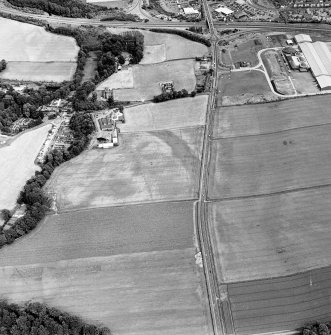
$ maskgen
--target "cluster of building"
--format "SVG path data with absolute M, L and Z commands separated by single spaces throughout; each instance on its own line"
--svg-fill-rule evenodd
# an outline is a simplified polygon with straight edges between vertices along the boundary
M 168 81 L 170 82 L 161 82 L 160 85 L 162 92 L 163 93 L 170 93 L 174 91 L 174 85 L 173 81 Z
M 52 101 L 51 100 L 50 104 L 39 107 L 39 109 L 37 110 L 41 111 L 45 113 L 59 113 L 64 112 L 68 113 L 72 112 L 72 103 L 64 99 L 56 99 Z
M 201 18 L 201 13 L 199 9 L 191 7 L 180 8 L 180 13 L 184 15 L 186 19 L 191 20 L 197 20 Z
M 331 7 L 331 0 L 295 0 L 293 3 L 293 7 L 296 8 L 316 8 Z
M 31 123 L 34 120 L 27 118 L 21 118 L 17 120 L 11 125 L 10 130 L 11 134 L 17 134 L 20 132 L 25 130 L 29 128 Z
M 64 115 L 62 120 L 57 124 L 52 122 L 52 128 L 49 132 L 46 139 L 43 144 L 38 154 L 36 161 L 38 163 L 42 163 L 44 160 L 48 152 L 55 149 L 61 150 L 66 149 L 71 145 L 73 137 L 72 133 L 69 127 L 70 116 Z
M 321 41 L 313 42 L 310 36 L 305 34 L 300 34 L 295 36 L 295 40 L 298 46 L 297 62 L 292 62 L 295 67 L 299 62 L 299 69 L 303 67 L 308 66 L 316 81 L 321 90 L 331 90 L 331 53 L 329 48 L 327 44 Z
M 98 145 L 97 143 L 97 148 L 106 149 L 114 147 L 119 145 L 119 133 L 120 131 L 117 125 L 118 122 L 125 123 L 125 119 L 123 110 L 116 108 L 110 111 L 104 112 L 100 115 L 95 116 L 96 124 L 98 131 L 97 139 Z

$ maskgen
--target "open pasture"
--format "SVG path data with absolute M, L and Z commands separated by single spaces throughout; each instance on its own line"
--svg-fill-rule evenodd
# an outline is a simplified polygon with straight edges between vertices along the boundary
M 8 62 L 6 70 L 2 71 L 0 74 L 0 78 L 10 80 L 16 80 L 40 82 L 55 82 L 70 81 L 73 77 L 76 70 L 77 64 L 76 62 Z
M 241 100 L 246 99 L 244 100 L 252 99 L 257 96 L 263 96 L 267 94 L 271 95 L 271 90 L 264 74 L 260 71 L 253 70 L 249 71 L 231 72 L 223 73 L 219 76 L 218 87 L 217 103 L 220 107 L 220 105 L 224 104 L 224 100 L 230 100 L 234 102 L 232 104 L 240 103 Z
M 269 103 L 243 106 L 223 107 L 219 109 L 214 118 L 213 135 L 216 138 L 222 138 L 270 133 L 298 128 L 331 123 L 330 102 L 330 97 L 326 95 L 314 97 L 295 99 Z
M 193 201 L 183 201 L 179 202 L 167 202 L 152 204 L 118 206 L 78 211 L 48 216 L 31 234 L 0 250 L 0 266 L 25 265 L 39 263 L 48 263 L 66 260 L 119 255 L 119 254 L 142 253 L 157 251 L 191 248 L 193 244 Z
M 228 138 L 213 141 L 209 172 L 210 176 L 209 183 L 209 197 L 215 199 L 221 199 L 261 195 L 319 186 L 331 183 L 331 173 L 329 167 L 331 160 L 331 123 L 326 125 L 301 128 L 263 135 Z
M 26 181 L 30 178 L 39 167 L 33 164 L 50 128 L 50 124 L 36 129 L 28 131 L 17 136 L 16 140 L 10 141 L 10 145 L 5 145 L 0 148 L 0 206 L 0 210 L 6 208 L 11 209 L 15 206 L 17 198 Z
M 0 52 L 0 59 L 5 59 L 6 61 L 25 62 L 49 62 L 53 61 L 58 62 L 74 62 L 76 61 L 79 48 L 74 38 L 50 33 L 45 30 L 44 28 L 29 24 L 19 22 L 3 18 L 0 18 L 0 43 L 1 47 Z
M 58 206 L 60 210 L 68 210 L 92 207 L 101 207 L 135 202 L 169 200 L 192 199 L 197 197 L 201 150 L 203 131 L 202 127 L 193 128 L 124 134 L 120 138 L 120 146 L 115 148 L 106 150 L 100 149 L 89 150 L 83 153 L 78 157 L 62 165 L 56 169 L 48 183 L 47 189 L 57 194 Z
M 331 247 L 329 242 L 331 237 L 330 225 L 331 205 L 331 187 L 325 187 L 294 192 L 290 192 L 268 196 L 215 202 L 209 205 L 209 222 L 214 232 L 214 238 L 213 245 L 219 267 L 219 277 L 225 282 L 244 281 L 288 275 L 312 269 L 331 265 Z
M 175 202 L 95 209 L 48 216 L 32 234 L 1 250 L 0 257 L 0 296 L 15 301 L 42 301 L 85 318 L 94 323 L 100 322 L 110 328 L 116 335 L 139 335 L 151 334 L 162 335 L 174 334 L 183 335 L 209 335 L 208 330 L 204 295 L 199 270 L 194 259 L 193 202 Z
M 114 88 L 113 94 L 116 101 L 140 101 L 151 100 L 154 96 L 162 93 L 160 83 L 170 81 L 174 81 L 174 89 L 177 90 L 185 89 L 190 92 L 195 89 L 196 81 L 194 70 L 194 60 L 181 60 L 177 61 L 146 65 L 137 65 L 128 70 L 123 74 L 118 73 L 111 76 L 96 88 L 100 91 L 105 87 Z M 120 80 L 117 78 L 120 76 Z
M 202 95 L 192 98 L 187 98 L 178 100 L 174 100 L 161 103 L 152 103 L 126 108 L 124 111 L 126 122 L 125 124 L 120 124 L 119 126 L 121 133 L 169 129 L 189 127 L 200 126 L 205 124 L 205 117 L 208 99 L 208 95 Z
M 228 285 L 228 289 L 229 295 L 236 333 L 239 335 L 262 334 L 275 334 L 279 332 L 291 331 L 311 322 L 318 320 L 322 322 L 330 321 L 331 299 L 331 268 L 325 268 L 312 271 L 287 277 L 248 282 L 236 283 Z

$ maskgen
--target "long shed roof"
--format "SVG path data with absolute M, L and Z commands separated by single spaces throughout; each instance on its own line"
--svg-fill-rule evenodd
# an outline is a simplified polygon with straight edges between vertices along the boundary
M 331 87 L 331 53 L 326 43 L 318 41 L 313 43 L 307 42 L 300 43 L 299 45 L 309 65 L 321 88 Z

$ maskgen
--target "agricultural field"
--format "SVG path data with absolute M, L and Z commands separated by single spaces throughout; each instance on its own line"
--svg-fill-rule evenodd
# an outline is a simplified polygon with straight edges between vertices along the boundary
M 55 82 L 70 81 L 73 77 L 76 70 L 77 64 L 76 62 L 45 62 L 47 63 L 39 62 L 9 62 L 5 71 L 0 72 L 0 79 L 30 81 L 37 82 L 42 81 L 51 82 Z
M 106 87 L 113 88 L 114 99 L 118 101 L 143 101 L 152 99 L 154 96 L 162 93 L 160 85 L 161 82 L 169 81 L 173 81 L 175 90 L 185 89 L 190 92 L 195 89 L 196 80 L 194 70 L 194 66 L 195 60 L 191 59 L 189 60 L 182 60 L 146 65 L 138 65 L 134 66 L 130 69 L 116 73 L 119 76 L 113 75 L 110 77 L 97 87 L 97 90 L 100 91 Z
M 48 190 L 56 193 L 58 207 L 60 211 L 94 207 L 104 207 L 119 204 L 168 200 L 193 199 L 197 197 L 200 166 L 200 160 L 203 132 L 203 127 L 192 128 L 123 134 L 120 138 L 120 146 L 110 150 L 97 149 L 84 152 L 78 157 L 62 165 L 56 169 L 47 185 Z
M 281 131 L 326 124 L 331 123 L 330 102 L 330 97 L 326 95 L 290 100 L 285 100 L 281 102 L 274 102 L 262 104 L 239 106 L 223 107 L 215 114 L 213 132 L 213 137 L 218 138 L 223 138 L 244 136 L 278 132 Z
M 125 335 L 133 334 L 140 335 L 151 334 L 206 335 L 210 334 L 208 324 L 205 299 L 200 270 L 195 264 L 193 237 L 193 202 L 174 202 L 109 208 L 75 212 L 47 217 L 44 223 L 32 235 L 2 250 L 0 262 L 0 295 L 13 301 L 40 301 L 78 315 L 93 323 L 101 323 L 109 327 L 114 334 Z
M 126 8 L 130 2 L 132 2 L 132 0 L 130 1 L 131 0 L 88 0 L 85 2 L 109 8 L 116 8 L 114 7 L 121 8 Z
M 126 122 L 125 124 L 120 124 L 119 127 L 122 133 L 147 131 L 190 127 L 201 126 L 205 124 L 205 116 L 208 99 L 208 95 L 200 95 L 193 98 L 187 98 L 178 100 L 174 100 L 161 103 L 154 103 L 146 104 L 125 108 L 124 111 Z
M 251 71 L 229 72 L 223 73 L 219 76 L 218 87 L 217 104 L 218 106 L 225 105 L 234 105 L 240 103 L 249 103 L 260 102 L 260 100 L 269 100 L 277 97 L 272 93 L 265 75 L 260 71 L 253 70 Z
M 247 196 L 252 196 L 319 186 L 331 183 L 331 173 L 329 167 L 331 156 L 330 142 L 331 138 L 331 124 L 320 126 L 315 126 L 256 136 L 231 138 L 213 141 L 210 169 L 209 197 L 220 199 Z
M 1 78 L 25 80 L 34 80 L 41 81 L 51 79 L 55 81 L 69 80 L 75 70 L 77 57 L 79 48 L 74 38 L 48 33 L 44 28 L 3 18 L 0 18 L 0 45 L 2 45 L 0 52 L 0 59 L 5 59 L 8 63 L 8 68 L 1 74 Z
M 265 48 L 264 43 L 260 38 L 256 38 L 254 39 L 248 39 L 247 41 L 235 44 L 235 45 L 231 51 L 231 57 L 234 64 L 238 63 L 239 62 L 248 62 L 250 67 L 256 66 L 259 62 L 259 60 L 257 56 L 258 51 L 259 51 Z
M 33 175 L 35 171 L 39 169 L 34 163 L 38 153 L 51 127 L 49 124 L 45 126 L 25 132 L 17 136 L 15 140 L 9 141 L 4 145 L 0 147 L 0 183 L 1 187 L 0 198 L 0 210 L 6 208 L 11 209 L 15 206 L 18 195 L 28 179 Z
M 139 30 L 144 36 L 144 42 L 145 48 L 143 61 L 142 59 L 141 64 L 155 63 L 172 60 L 178 59 L 189 58 L 193 58 L 206 55 L 206 54 L 210 53 L 208 48 L 204 45 L 200 43 L 194 42 L 182 37 L 173 34 L 157 33 L 146 30 Z M 108 28 L 109 31 L 113 33 L 120 33 L 129 29 L 115 28 Z
M 270 196 L 244 198 L 215 202 L 209 205 L 209 221 L 214 232 L 214 247 L 219 266 L 219 277 L 225 282 L 244 281 L 288 275 L 312 269 L 331 265 L 330 255 L 331 251 L 330 241 L 331 235 L 329 220 L 331 213 L 331 190 L 330 186 L 293 192 L 287 192 Z
M 308 322 L 316 320 L 323 322 L 330 321 L 331 302 L 330 298 L 331 292 L 331 268 L 329 267 L 324 269 L 320 269 L 288 277 L 238 283 L 228 285 L 228 290 L 234 322 L 236 334 L 243 335 L 266 333 L 283 333 L 289 330 L 297 329 Z

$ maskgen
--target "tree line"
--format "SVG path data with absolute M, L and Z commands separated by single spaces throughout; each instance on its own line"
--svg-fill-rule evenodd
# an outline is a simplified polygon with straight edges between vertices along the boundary
M 91 18 L 100 13 L 101 12 L 107 12 L 111 11 L 104 7 L 88 4 L 78 0 L 7 0 L 11 5 L 19 7 L 24 7 L 33 8 L 44 11 L 51 15 L 55 15 L 67 17 L 77 18 L 82 17 L 87 18 Z
M 166 28 L 165 29 L 161 28 L 153 28 L 149 31 L 160 33 L 165 33 L 178 35 L 185 38 L 196 42 L 201 43 L 207 46 L 208 47 L 212 46 L 211 45 L 210 41 L 208 40 L 204 37 L 200 35 L 195 34 L 188 31 L 183 30 L 179 30 Z
M 8 302 L 3 300 L 4 301 L 0 301 L 0 334 L 5 335 L 70 335 L 110 335 L 111 333 L 109 329 L 105 327 L 100 327 L 90 324 L 88 324 L 78 317 L 70 314 L 37 302 L 31 302 L 24 305 L 20 305 Z
M 51 205 L 50 201 L 45 194 L 42 188 L 50 177 L 56 167 L 78 155 L 85 149 L 89 141 L 89 136 L 94 130 L 94 123 L 90 114 L 82 112 L 77 112 L 72 117 L 70 121 L 69 126 L 74 135 L 73 140 L 68 150 L 52 150 L 46 157 L 43 163 L 40 166 L 42 171 L 36 171 L 34 176 L 27 181 L 17 200 L 20 205 L 25 204 L 27 209 L 25 215 L 17 220 L 8 230 L 0 229 L 0 248 L 5 245 L 13 243 L 18 238 L 27 234 L 36 227 L 39 222 L 44 218 Z
M 153 97 L 153 101 L 154 103 L 158 103 L 170 100 L 188 97 L 189 96 L 193 97 L 197 94 L 195 93 L 197 92 L 193 91 L 189 94 L 187 90 L 185 89 L 183 89 L 179 91 L 165 92 L 164 92 L 159 95 L 157 95 Z

